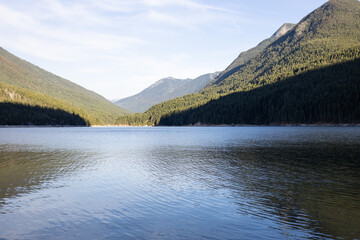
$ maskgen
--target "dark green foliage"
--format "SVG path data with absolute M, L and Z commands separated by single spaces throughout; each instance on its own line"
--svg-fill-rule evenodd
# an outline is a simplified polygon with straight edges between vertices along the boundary
M 198 94 L 192 94 L 153 106 L 143 115 L 144 124 L 158 124 L 161 117 L 163 124 L 169 124 L 164 122 L 168 118 L 163 116 L 177 116 L 176 124 L 181 124 L 181 113 L 186 114 L 190 112 L 196 112 L 196 108 L 204 109 L 200 107 L 211 101 L 210 107 L 206 107 L 207 111 L 200 110 L 204 115 L 204 119 L 217 119 L 214 124 L 229 123 L 228 117 L 232 120 L 235 113 L 229 112 L 232 107 L 228 108 L 222 103 L 223 110 L 214 106 L 218 98 L 227 99 L 226 103 L 232 106 L 244 106 L 241 101 L 248 103 L 250 98 L 259 104 L 258 109 L 263 109 L 263 103 L 252 99 L 260 97 L 254 89 L 272 85 L 280 86 L 282 81 L 286 81 L 286 86 L 291 89 L 291 81 L 308 76 L 314 77 L 306 73 L 331 70 L 330 66 L 355 60 L 360 58 L 360 3 L 356 0 L 331 0 L 307 16 L 290 31 L 273 42 L 260 53 L 251 59 L 245 64 L 234 68 L 230 75 L 206 88 Z M 344 103 L 351 105 L 343 107 L 352 109 L 352 105 L 351 101 L 341 102 L 336 102 L 339 98 L 333 99 L 330 95 L 322 100 L 318 100 L 318 92 L 314 92 L 304 87 L 303 91 L 310 91 L 312 95 L 305 96 L 317 103 L 322 102 L 321 107 L 334 111 L 326 115 L 337 115 L 338 107 L 330 107 L 331 103 L 338 106 Z M 282 117 L 277 118 L 263 119 L 261 115 L 247 119 L 237 119 L 235 123 L 266 123 L 286 121 L 291 121 L 287 118 Z M 317 120 L 325 122 L 348 122 L 352 119 L 344 117 L 336 118 L 311 115 L 311 119 L 303 116 L 310 123 Z M 345 84 L 355 84 L 356 80 L 349 82 L 347 72 L 341 70 L 342 74 L 338 75 L 337 84 L 341 84 L 342 80 Z M 341 89 L 343 96 L 351 95 L 352 85 Z M 184 115 L 182 124 L 195 123 Z M 231 96 L 243 96 L 238 98 L 232 97 L 227 98 L 223 96 L 233 93 L 237 93 Z M 335 96 L 340 93 L 328 90 Z M 311 114 L 321 114 L 319 109 Z M 201 122 L 201 116 L 196 116 L 197 120 Z M 299 110 L 298 115 L 302 115 L 303 111 Z M 314 104 L 310 99 L 307 104 Z M 264 89 L 262 93 L 268 94 Z M 264 107 L 264 111 L 270 111 Z M 319 108 L 315 104 L 314 108 Z
M 38 106 L 33 106 L 14 103 L 2 102 L 0 105 L 0 125 L 53 125 L 51 126 L 58 125 L 86 126 L 89 124 L 82 118 L 76 114 L 71 114 L 65 111 L 57 109 L 46 108 Z
M 197 107 L 202 105 L 208 102 L 209 100 L 218 98 L 217 94 L 213 96 L 208 94 L 190 94 L 162 103 L 152 106 L 149 110 L 142 114 L 136 114 L 125 116 L 120 116 L 116 123 L 122 125 L 136 125 L 134 126 L 143 125 L 148 125 L 150 126 L 158 124 L 161 117 L 165 114 L 171 112 L 178 112 L 189 108 L 189 106 Z
M 205 92 L 222 93 L 227 93 L 240 90 L 245 91 L 267 84 L 271 84 L 282 80 L 300 73 L 330 65 L 336 63 L 353 59 L 354 54 L 348 51 L 360 46 L 360 3 L 356 0 L 332 0 L 327 3 L 306 17 L 289 32 L 275 41 L 262 52 L 240 68 L 233 74 L 215 85 L 204 90 Z
M 205 124 L 261 124 L 302 123 L 312 124 L 319 123 L 360 123 L 360 58 L 356 60 L 327 67 L 298 75 L 274 84 L 268 85 L 246 92 L 238 92 L 213 100 L 202 106 L 194 109 L 190 109 L 182 112 L 170 114 L 161 118 L 159 125 L 189 125 L 198 123 Z
M 43 98 L 47 98 L 47 103 L 56 108 L 61 108 L 61 106 L 55 105 L 60 102 L 69 106 L 79 114 L 83 114 L 91 117 L 86 119 L 90 121 L 91 124 L 114 124 L 115 120 L 119 115 L 123 115 L 129 112 L 118 107 L 99 95 L 82 87 L 67 80 L 50 73 L 11 54 L 0 47 L 0 83 L 16 88 L 17 91 L 21 89 L 25 91 L 27 97 L 41 94 Z M 10 98 L 3 97 L 2 101 L 14 101 Z M 41 101 L 30 102 L 33 106 L 35 102 L 41 106 Z M 0 91 L 5 89 L 0 86 Z M 17 95 L 21 97 L 21 93 Z

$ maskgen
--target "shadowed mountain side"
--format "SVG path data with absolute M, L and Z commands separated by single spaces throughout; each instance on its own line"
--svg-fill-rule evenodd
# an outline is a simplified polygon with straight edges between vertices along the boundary
M 0 105 L 0 125 L 65 125 L 86 126 L 90 124 L 78 115 L 73 113 L 69 113 L 65 111 L 58 109 L 54 109 L 38 106 L 33 106 L 16 103 L 1 102 Z
M 238 92 L 213 100 L 202 106 L 180 112 L 176 112 L 162 117 L 158 125 L 190 125 L 199 123 L 204 124 L 261 124 L 284 123 L 305 123 L 309 124 L 320 123 L 360 123 L 360 57 L 358 59 L 307 72 L 287 79 L 271 85 L 267 85 L 247 92 Z

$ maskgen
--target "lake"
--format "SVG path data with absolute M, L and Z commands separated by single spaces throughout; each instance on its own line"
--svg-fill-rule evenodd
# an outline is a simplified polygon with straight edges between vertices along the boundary
M 0 239 L 310 239 L 360 239 L 360 128 L 356 127 L 172 127 L 130 128 L 0 128 Z

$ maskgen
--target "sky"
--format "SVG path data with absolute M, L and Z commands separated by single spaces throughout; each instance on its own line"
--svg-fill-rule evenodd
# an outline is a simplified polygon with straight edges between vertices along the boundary
M 203 74 L 223 70 L 243 51 L 255 46 L 263 40 L 269 37 L 284 23 L 297 23 L 309 13 L 326 2 L 326 0 L 205 0 L 35 0 L 0 0 L 0 30 L 2 34 L 0 46 L 14 54 L 44 69 L 98 93 L 110 100 L 118 99 L 134 95 L 163 77 L 194 78 Z

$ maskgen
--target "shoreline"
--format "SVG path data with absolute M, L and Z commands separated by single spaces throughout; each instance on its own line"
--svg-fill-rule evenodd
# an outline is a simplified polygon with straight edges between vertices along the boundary
M 194 127 L 360 127 L 360 123 L 346 124 L 340 123 L 342 124 L 324 123 L 309 124 L 295 123 L 283 123 L 277 124 L 273 123 L 275 124 L 261 124 L 257 125 L 249 124 L 223 124 L 217 125 L 203 124 L 187 125 L 185 126 Z
M 0 125 L 0 128 L 63 128 L 74 127 L 79 128 L 88 127 L 90 126 L 84 126 L 68 125 Z
M 186 125 L 180 126 L 153 126 L 145 125 L 141 126 L 121 125 L 98 125 L 87 126 L 65 125 L 0 125 L 0 128 L 89 128 L 96 128 L 119 127 L 360 127 L 360 123 L 348 124 L 332 124 L 328 123 L 308 124 L 291 124 L 286 123 L 282 124 L 276 124 L 262 125 L 240 124 L 221 124 L 217 125 L 203 124 Z

